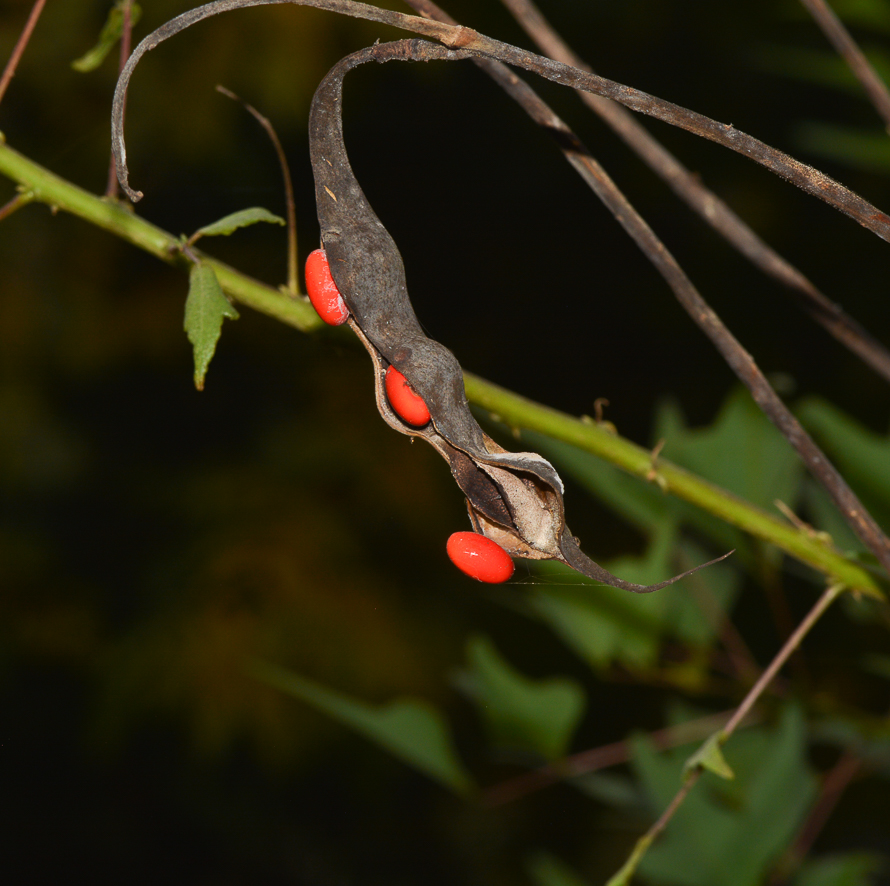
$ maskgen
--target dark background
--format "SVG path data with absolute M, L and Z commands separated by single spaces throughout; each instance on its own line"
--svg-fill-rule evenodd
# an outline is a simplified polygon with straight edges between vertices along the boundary
M 78 870 L 97 883 L 523 883 L 516 854 L 530 842 L 570 855 L 596 879 L 616 869 L 635 833 L 564 787 L 492 813 L 463 804 L 346 730 L 242 676 L 244 656 L 261 655 L 371 702 L 417 693 L 445 705 L 483 784 L 489 762 L 473 758 L 479 726 L 448 682 L 469 631 L 488 630 L 533 673 L 584 672 L 562 646 L 458 577 L 443 554 L 447 534 L 467 527 L 463 501 L 434 452 L 390 432 L 376 416 L 366 355 L 323 336 L 305 336 L 244 308 L 237 323 L 227 323 L 203 393 L 196 393 L 182 321 L 185 276 L 80 221 L 31 205 L 0 227 L 0 599 L 4 853 L 18 883 L 63 881 Z M 656 404 L 671 396 L 694 424 L 708 424 L 735 382 L 661 280 L 540 131 L 468 62 L 364 67 L 345 81 L 345 135 L 357 177 L 403 253 L 415 307 L 427 331 L 454 351 L 466 369 L 572 414 L 590 413 L 600 396 L 622 434 L 647 445 Z M 311 93 L 327 69 L 345 53 L 399 33 L 309 9 L 278 7 L 238 11 L 201 24 L 147 55 L 132 81 L 127 130 L 132 183 L 146 194 L 139 213 L 173 233 L 187 233 L 234 210 L 257 204 L 283 214 L 280 174 L 271 147 L 255 121 L 213 89 L 220 82 L 256 106 L 276 125 L 294 173 L 302 259 L 317 243 L 305 125 Z M 879 206 L 890 204 L 887 176 L 808 155 L 794 139 L 800 123 L 813 118 L 881 130 L 876 116 L 862 99 L 768 70 L 769 46 L 824 49 L 825 41 L 795 3 L 632 0 L 623 3 L 550 0 L 543 11 L 599 73 L 717 118 L 822 168 Z M 886 431 L 890 395 L 885 385 L 793 307 L 782 291 L 725 246 L 564 89 L 533 83 L 584 139 L 735 333 L 792 398 L 818 391 L 875 430 Z M 737 155 L 650 120 L 647 125 L 762 235 L 879 338 L 890 339 L 884 242 Z M 104 190 L 115 60 L 86 75 L 69 67 L 96 40 L 108 3 L 49 3 L 0 111 L 0 129 L 13 147 L 93 192 Z M 662 724 L 663 698 L 653 690 L 595 682 L 585 675 L 594 710 L 582 739 L 591 746 Z M 206 248 L 274 286 L 285 282 L 285 238 L 281 229 L 257 225 Z M 596 558 L 640 550 L 643 541 L 596 503 L 569 488 L 573 528 Z M 454 17 L 496 38 L 530 45 L 497 2 L 463 0 L 447 7 Z M 0 57 L 7 58 L 31 3 L 6 0 L 0 6 Z M 136 39 L 188 7 L 184 2 L 148 2 Z M 15 195 L 10 182 L 0 182 L 0 204 Z M 849 839 L 839 824 L 826 848 Z

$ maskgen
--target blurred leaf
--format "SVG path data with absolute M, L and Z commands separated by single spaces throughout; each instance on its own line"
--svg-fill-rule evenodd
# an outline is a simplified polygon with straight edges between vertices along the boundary
M 827 533 L 837 549 L 856 555 L 866 551 L 865 545 L 852 530 L 825 489 L 813 479 L 807 478 L 804 483 L 803 496 L 808 520 L 817 531 Z
M 848 25 L 857 25 L 870 28 L 890 35 L 890 4 L 885 0 L 832 0 L 831 7 L 840 18 Z
M 472 782 L 456 755 L 447 726 L 440 712 L 424 700 L 401 699 L 376 707 L 322 686 L 306 678 L 269 663 L 257 662 L 249 670 L 254 676 L 309 704 L 356 731 L 411 766 L 456 792 L 465 795 L 473 790 Z
M 807 151 L 827 159 L 861 170 L 883 174 L 890 174 L 890 144 L 885 131 L 879 127 L 865 129 L 842 125 L 813 121 L 799 123 L 794 129 L 793 139 L 802 151 Z
M 769 511 L 774 511 L 774 503 L 777 498 L 792 508 L 796 502 L 804 472 L 799 460 L 783 436 L 761 412 L 746 389 L 737 386 L 725 401 L 712 425 L 704 428 L 688 429 L 677 406 L 669 402 L 660 408 L 657 419 L 656 437 L 665 441 L 663 453 L 666 458 L 703 476 L 720 486 Z
M 801 421 L 823 444 L 850 482 L 858 482 L 864 496 L 872 500 L 879 500 L 886 510 L 890 511 L 890 436 L 878 434 L 868 429 L 835 406 L 819 398 L 813 397 L 803 401 L 796 407 L 796 412 Z
M 874 881 L 873 876 L 886 866 L 886 859 L 878 855 L 869 853 L 851 853 L 814 859 L 805 863 L 800 872 L 793 882 L 793 886 L 873 886 Z
M 805 724 L 797 707 L 788 706 L 776 727 L 747 730 L 733 736 L 725 751 L 737 779 L 723 782 L 706 772 L 684 802 L 660 839 L 649 850 L 640 863 L 640 872 L 654 881 L 679 886 L 756 886 L 793 837 L 816 794 L 816 782 L 807 765 Z M 646 738 L 635 739 L 633 766 L 652 800 L 653 812 L 662 811 L 680 787 L 685 751 L 680 748 L 659 754 Z
M 189 290 L 186 302 L 184 328 L 193 347 L 195 368 L 194 379 L 197 390 L 203 390 L 205 377 L 219 338 L 224 318 L 238 319 L 238 313 L 225 296 L 220 286 L 213 268 L 203 263 L 196 263 L 191 268 L 189 282 Z
M 72 63 L 72 68 L 79 72 L 88 72 L 98 68 L 114 45 L 121 39 L 124 25 L 124 6 L 127 0 L 117 0 L 109 12 L 108 17 L 101 31 L 96 45 L 90 50 Z M 141 16 L 141 9 L 134 1 L 131 5 L 130 18 L 131 26 L 135 26 Z
M 531 879 L 536 886 L 588 886 L 588 882 L 580 878 L 572 869 L 550 853 L 544 852 L 537 852 L 526 859 L 526 869 Z
M 864 101 L 869 100 L 861 84 L 844 60 L 829 49 L 813 49 L 794 46 L 768 45 L 759 48 L 753 55 L 758 67 L 766 71 L 786 76 L 795 80 L 835 89 L 857 97 Z M 873 45 L 866 48 L 866 55 L 880 77 L 887 83 L 890 76 L 890 54 L 881 46 Z
M 616 662 L 633 671 L 647 670 L 657 662 L 663 638 L 671 636 L 693 645 L 705 647 L 714 641 L 716 627 L 736 594 L 739 580 L 736 571 L 728 564 L 718 564 L 689 577 L 681 583 L 653 594 L 639 595 L 586 581 L 559 564 L 543 563 L 534 565 L 534 571 L 544 582 L 531 588 L 529 602 L 534 612 L 571 648 L 596 669 L 603 669 Z M 628 580 L 640 583 L 654 583 L 677 571 L 673 556 L 677 550 L 675 533 L 671 524 L 662 524 L 644 557 L 623 559 L 607 564 L 610 571 Z M 699 549 L 683 545 L 684 567 L 706 559 Z
M 642 807 L 643 798 L 637 784 L 627 776 L 605 771 L 597 771 L 573 777 L 568 783 L 590 797 L 609 806 L 626 808 L 638 810 Z
M 735 774 L 727 762 L 722 750 L 722 733 L 718 732 L 708 738 L 696 752 L 690 756 L 684 764 L 684 775 L 700 767 L 724 779 L 735 779 Z
M 576 681 L 562 677 L 534 680 L 524 676 L 512 668 L 488 638 L 476 635 L 469 640 L 467 650 L 469 669 L 465 674 L 464 684 L 469 689 L 486 724 L 490 739 L 496 746 L 527 751 L 551 760 L 563 757 L 585 707 L 585 692 Z
M 199 229 L 189 238 L 188 242 L 193 243 L 203 236 L 227 236 L 239 229 L 261 222 L 285 225 L 285 220 L 262 207 L 254 207 L 235 212 Z

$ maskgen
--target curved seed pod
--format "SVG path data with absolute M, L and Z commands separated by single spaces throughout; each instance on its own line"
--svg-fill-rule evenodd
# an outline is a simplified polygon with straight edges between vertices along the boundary
M 346 57 L 331 69 L 316 90 L 310 113 L 310 148 L 321 237 L 334 280 L 350 312 L 349 322 L 374 361 L 377 404 L 384 420 L 399 432 L 426 439 L 449 463 L 453 476 L 466 497 L 473 528 L 501 546 L 509 555 L 537 559 L 557 559 L 596 581 L 637 593 L 648 593 L 677 581 L 702 566 L 655 585 L 639 585 L 616 578 L 585 555 L 565 524 L 562 483 L 553 466 L 537 453 L 508 453 L 483 432 L 468 408 L 460 364 L 451 352 L 423 333 L 408 295 L 403 262 L 395 243 L 370 206 L 355 177 L 344 146 L 341 115 L 343 78 L 349 70 L 367 61 L 458 59 L 470 57 L 465 51 L 451 50 L 417 39 L 376 45 Z M 421 429 L 407 424 L 393 410 L 385 394 L 385 375 L 393 365 L 428 406 L 432 421 Z

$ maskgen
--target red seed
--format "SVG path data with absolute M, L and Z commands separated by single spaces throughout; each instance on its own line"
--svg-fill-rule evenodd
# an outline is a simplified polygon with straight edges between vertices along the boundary
M 446 548 L 448 556 L 459 569 L 472 578 L 487 583 L 500 583 L 509 579 L 514 573 L 514 564 L 508 553 L 494 541 L 478 533 L 465 531 L 452 534 L 448 540 Z
M 426 425 L 430 420 L 430 412 L 422 398 L 412 389 L 404 376 L 393 366 L 388 367 L 385 378 L 385 386 L 387 397 L 392 408 L 406 423 L 418 427 Z
M 311 303 L 323 321 L 330 325 L 337 326 L 343 324 L 349 316 L 349 311 L 332 277 L 325 251 L 321 249 L 315 249 L 307 258 L 305 270 L 306 274 L 306 288 Z

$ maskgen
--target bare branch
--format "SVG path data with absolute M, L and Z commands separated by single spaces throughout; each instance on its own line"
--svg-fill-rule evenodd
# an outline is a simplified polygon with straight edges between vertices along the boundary
M 35 0 L 27 21 L 0 78 L 0 103 L 3 98 L 31 36 L 45 4 L 46 0 Z
M 288 292 L 293 296 L 299 295 L 297 255 L 298 257 L 295 203 L 291 175 L 284 150 L 276 131 L 269 120 L 251 105 L 223 86 L 217 85 L 217 91 L 229 98 L 241 104 L 244 109 L 254 117 L 264 130 L 272 143 L 281 169 L 285 193 L 287 225 L 288 257 Z
M 824 0 L 801 0 L 802 5 L 809 11 L 815 21 L 834 48 L 843 58 L 863 87 L 869 99 L 884 122 L 885 127 L 890 133 L 890 92 L 873 67 L 838 17 Z
M 675 193 L 753 264 L 785 286 L 806 312 L 884 378 L 890 382 L 890 352 L 838 306 L 817 289 L 809 279 L 762 240 L 728 205 L 709 189 L 635 119 L 626 109 L 612 101 L 590 93 L 580 92 L 579 96 Z M 531 0 L 501 0 L 545 55 L 582 70 L 592 70 L 569 47 L 546 20 Z M 426 3 L 407 0 L 415 8 Z
M 350 0 L 217 0 L 174 18 L 144 39 L 135 50 L 118 81 L 112 109 L 112 140 L 122 185 L 132 200 L 140 200 L 141 194 L 129 188 L 123 132 L 123 103 L 133 70 L 142 56 L 165 40 L 195 23 L 222 12 L 254 6 L 287 3 L 310 6 L 386 24 L 436 39 L 446 46 L 522 68 L 557 83 L 610 98 L 632 109 L 684 129 L 744 155 L 842 212 L 890 243 L 890 217 L 856 194 L 824 174 L 732 127 L 640 91 L 484 36 L 469 28 L 449 25 L 385 10 Z

